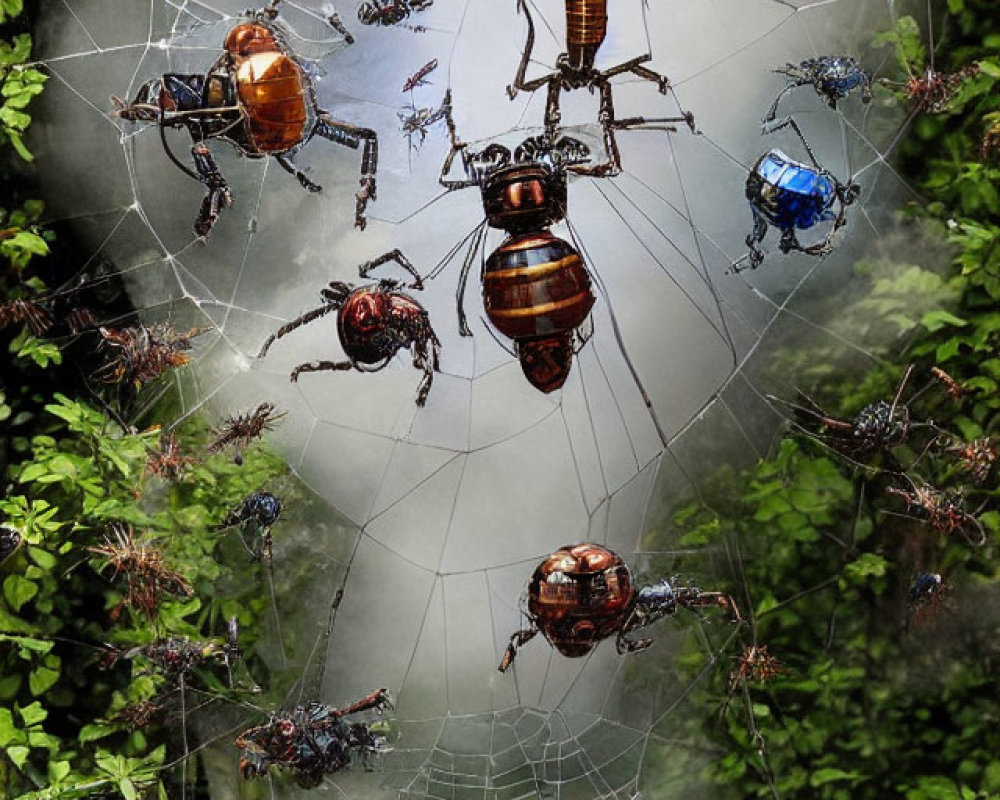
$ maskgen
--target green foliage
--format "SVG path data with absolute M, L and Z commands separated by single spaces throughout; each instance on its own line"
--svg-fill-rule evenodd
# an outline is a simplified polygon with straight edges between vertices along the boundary
M 13 42 L 0 41 L 0 132 L 22 159 L 32 161 L 34 157 L 24 143 L 23 137 L 31 122 L 31 116 L 26 110 L 32 99 L 42 92 L 47 76 L 29 63 L 32 44 L 30 34 L 21 34 L 13 37 Z M 0 0 L 0 23 L 4 22 L 6 18 L 20 13 L 22 0 Z
M 952 268 L 940 274 L 906 263 L 899 245 L 856 267 L 869 291 L 838 306 L 830 324 L 893 364 L 847 380 L 852 363 L 832 345 L 782 352 L 771 369 L 795 377 L 830 412 L 847 419 L 865 405 L 891 395 L 907 362 L 915 363 L 918 376 L 940 367 L 958 381 L 965 395 L 952 401 L 933 388 L 923 395 L 913 413 L 952 432 L 927 453 L 897 447 L 891 457 L 940 489 L 962 490 L 987 532 L 988 544 L 977 551 L 958 535 L 947 536 L 910 517 L 884 490 L 893 480 L 884 471 L 862 470 L 806 437 L 783 439 L 774 456 L 739 474 L 721 470 L 702 491 L 712 507 L 692 503 L 675 513 L 672 530 L 650 533 L 649 550 L 666 549 L 669 542 L 710 551 L 739 543 L 741 579 L 752 599 L 753 638 L 781 660 L 788 672 L 763 685 L 746 682 L 719 712 L 691 720 L 691 730 L 664 732 L 664 738 L 701 743 L 707 758 L 654 744 L 642 791 L 650 798 L 692 796 L 705 778 L 718 786 L 712 797 L 852 798 L 983 800 L 1000 796 L 1000 713 L 996 693 L 998 578 L 995 541 L 1000 532 L 996 467 L 979 486 L 943 450 L 956 441 L 998 436 L 1000 408 L 1000 168 L 984 146 L 983 132 L 1000 118 L 1000 22 L 994 0 L 948 0 L 950 40 L 935 53 L 938 70 L 957 72 L 976 62 L 980 72 L 964 82 L 943 114 L 918 116 L 904 150 L 906 167 L 928 204 L 912 210 L 912 224 L 948 242 L 942 252 Z M 718 709 L 718 698 L 730 695 L 729 677 L 693 646 L 678 658 L 685 685 L 707 669 L 708 678 L 694 691 L 703 707 Z M 905 18 L 879 42 L 892 45 L 903 71 L 923 69 L 926 57 L 925 38 L 913 19 Z M 940 571 L 954 592 L 925 615 L 907 608 L 907 590 L 918 573 Z M 646 690 L 673 677 L 637 663 L 631 680 Z

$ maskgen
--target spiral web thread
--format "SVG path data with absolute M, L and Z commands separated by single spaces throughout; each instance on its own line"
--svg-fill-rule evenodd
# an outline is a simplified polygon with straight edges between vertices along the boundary
M 893 73 L 892 53 L 871 47 L 871 32 L 914 10 L 889 0 L 713 0 L 695 11 L 683 2 L 609 4 L 613 23 L 597 64 L 605 67 L 649 51 L 650 67 L 672 78 L 666 97 L 638 77 L 615 79 L 618 116 L 694 113 L 698 131 L 622 131 L 618 136 L 624 169 L 618 178 L 571 178 L 567 221 L 553 230 L 579 249 L 598 289 L 590 340 L 579 350 L 567 386 L 547 397 L 535 392 L 485 322 L 475 284 L 465 294 L 473 338 L 458 337 L 454 297 L 459 265 L 472 241 L 487 255 L 500 237 L 474 238 L 483 213 L 476 188 L 444 193 L 436 180 L 449 146 L 443 122 L 430 124 L 424 140 L 399 133 L 400 113 L 438 106 L 450 88 L 458 134 L 475 149 L 492 140 L 511 145 L 540 130 L 545 91 L 506 99 L 527 28 L 514 3 L 439 0 L 395 27 L 363 27 L 347 5 L 286 0 L 281 15 L 292 50 L 309 63 L 321 108 L 380 134 L 379 188 L 365 232 L 351 230 L 360 153 L 315 138 L 296 160 L 325 191 L 311 196 L 271 160 L 247 161 L 221 141 L 210 146 L 235 195 L 204 246 L 191 231 L 202 190 L 167 161 L 155 126 L 130 124 L 111 114 L 110 94 L 131 99 L 141 84 L 167 71 L 205 73 L 244 10 L 243 2 L 61 0 L 43 13 L 37 38 L 41 62 L 52 76 L 36 149 L 55 174 L 44 176 L 54 218 L 71 219 L 89 248 L 86 277 L 120 273 L 143 321 L 212 329 L 196 339 L 193 363 L 148 390 L 133 417 L 141 424 L 166 393 L 176 393 L 184 418 L 201 411 L 216 419 L 267 400 L 290 412 L 273 439 L 299 477 L 341 516 L 308 509 L 274 535 L 277 608 L 296 649 L 287 668 L 300 677 L 284 704 L 313 699 L 341 706 L 384 684 L 397 696 L 398 739 L 376 774 L 336 773 L 323 783 L 330 796 L 626 798 L 651 793 L 649 752 L 699 747 L 675 735 L 693 688 L 753 637 L 753 624 L 733 627 L 715 615 L 667 618 L 648 631 L 657 644 L 639 656 L 617 657 L 608 642 L 583 659 L 564 660 L 539 637 L 524 648 L 508 675 L 494 671 L 510 634 L 523 626 L 518 600 L 536 563 L 561 544 L 590 540 L 613 548 L 647 581 L 677 572 L 706 591 L 725 579 L 748 615 L 755 591 L 741 576 L 739 549 L 690 551 L 671 546 L 664 508 L 700 496 L 700 480 L 714 463 L 747 463 L 766 454 L 781 416 L 764 395 L 792 395 L 796 377 L 767 372 L 768 355 L 794 340 L 832 341 L 864 362 L 878 360 L 865 344 L 816 311 L 831 291 L 852 292 L 851 263 L 898 240 L 888 209 L 913 195 L 887 160 L 908 120 L 886 91 L 867 107 L 854 95 L 832 110 L 806 85 L 784 98 L 780 112 L 794 114 L 824 168 L 863 187 L 830 256 L 781 255 L 772 230 L 761 269 L 731 274 L 751 225 L 743 188 L 750 165 L 771 146 L 805 161 L 802 145 L 787 131 L 760 137 L 760 119 L 784 82 L 770 70 L 811 57 L 850 52 L 877 76 Z M 380 374 L 322 373 L 286 383 L 290 368 L 305 361 L 341 358 L 329 316 L 280 339 L 266 359 L 255 358 L 265 336 L 316 304 L 317 291 L 332 279 L 359 283 L 356 266 L 398 246 L 428 279 L 420 299 L 442 341 L 442 367 L 423 410 L 412 403 L 419 376 L 403 353 Z M 232 732 L 264 717 L 247 702 L 178 755 L 182 761 L 216 744 L 223 764 L 212 777 L 218 797 L 236 789 Z M 562 46 L 562 3 L 533 0 L 536 45 L 529 76 L 551 69 Z M 638 663 L 674 670 L 672 656 L 694 638 L 708 658 L 694 680 L 677 671 L 671 695 L 644 690 Z M 565 131 L 599 149 L 595 98 L 582 89 L 562 97 Z M 401 94 L 404 79 L 434 58 L 429 84 Z M 167 132 L 171 148 L 183 162 L 190 146 L 185 133 Z M 336 10 L 357 41 L 350 46 L 326 20 Z M 290 779 L 273 779 L 272 795 L 295 793 Z M 326 623 L 333 598 L 343 590 L 332 630 Z

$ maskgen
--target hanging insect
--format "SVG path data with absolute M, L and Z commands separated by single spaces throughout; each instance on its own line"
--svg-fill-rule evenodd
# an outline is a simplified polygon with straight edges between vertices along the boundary
M 429 84 L 427 76 L 437 68 L 438 64 L 437 59 L 433 59 L 421 67 L 405 81 L 401 91 L 405 93 L 410 92 L 417 87 Z
M 939 573 L 923 573 L 916 577 L 908 590 L 906 600 L 910 612 L 918 612 L 927 605 L 938 603 L 950 587 Z
M 193 328 L 186 332 L 177 334 L 169 324 L 147 326 L 141 325 L 116 329 L 100 327 L 101 347 L 112 354 L 105 364 L 94 374 L 94 378 L 102 383 L 131 384 L 137 389 L 157 379 L 168 371 L 184 366 L 190 362 L 191 340 L 204 333 L 207 329 Z
M 950 102 L 965 81 L 977 75 L 980 69 L 978 64 L 973 64 L 953 73 L 939 73 L 930 65 L 921 73 L 910 72 L 906 80 L 902 83 L 886 79 L 879 80 L 882 85 L 900 90 L 905 98 L 910 102 L 914 113 L 922 112 L 933 114 L 942 114 L 948 111 Z
M 953 445 L 945 449 L 946 453 L 957 455 L 961 469 L 968 474 L 973 482 L 981 485 L 987 481 L 999 456 L 995 443 L 989 438 L 980 438 L 974 440 Z
M 811 85 L 819 96 L 825 99 L 830 108 L 836 110 L 838 101 L 848 97 L 854 90 L 860 90 L 862 103 L 868 104 L 872 101 L 871 75 L 865 71 L 853 57 L 842 55 L 838 56 L 822 56 L 802 61 L 797 65 L 790 63 L 774 72 L 784 75 L 789 81 L 776 97 L 763 121 L 765 126 L 776 119 L 779 103 L 785 95 L 802 86 Z
M 251 412 L 228 417 L 221 426 L 213 431 L 216 437 L 207 447 L 209 453 L 219 452 L 228 447 L 234 450 L 233 462 L 239 465 L 243 463 L 243 452 L 254 440 L 262 438 L 265 432 L 273 430 L 274 423 L 285 417 L 285 412 L 279 412 L 272 403 L 262 403 Z
M 831 252 L 833 235 L 846 223 L 846 208 L 856 200 L 861 188 L 852 181 L 842 183 L 820 164 L 794 119 L 788 118 L 768 129 L 772 133 L 784 127 L 792 127 L 804 146 L 811 163 L 807 164 L 794 160 L 778 149 L 772 149 L 762 155 L 751 169 L 746 181 L 745 194 L 749 202 L 753 220 L 753 230 L 744 240 L 750 252 L 733 263 L 731 270 L 735 273 L 744 269 L 743 263 L 748 262 L 751 269 L 757 268 L 766 257 L 759 246 L 767 234 L 769 224 L 782 231 L 778 249 L 785 254 L 795 251 L 814 256 L 822 256 Z M 823 222 L 833 222 L 824 239 L 810 245 L 803 245 L 798 241 L 796 230 L 808 230 Z
M 127 584 L 127 592 L 125 600 L 111 612 L 112 619 L 116 619 L 124 605 L 140 609 L 150 618 L 154 617 L 164 595 L 190 597 L 194 591 L 184 576 L 169 567 L 160 551 L 155 547 L 138 542 L 131 526 L 114 524 L 105 535 L 103 545 L 88 547 L 89 551 L 104 558 L 114 569 L 113 579 L 120 573 L 124 573 Z
M 414 13 L 429 9 L 435 0 L 366 0 L 359 4 L 357 12 L 358 19 L 363 25 L 387 27 L 398 25 Z M 416 32 L 424 32 L 423 26 L 408 26 Z
M 181 450 L 179 440 L 171 434 L 162 433 L 157 447 L 152 448 L 148 451 L 145 466 L 145 473 L 165 480 L 174 481 L 179 480 L 196 460 L 183 454 Z
M 971 546 L 983 546 L 987 540 L 987 534 L 982 522 L 966 510 L 963 494 L 958 491 L 936 489 L 928 484 L 918 484 L 907 476 L 910 486 L 909 490 L 891 486 L 886 488 L 886 493 L 900 497 L 905 502 L 907 509 L 939 533 L 948 536 L 959 532 Z
M 18 530 L 6 525 L 0 525 L 0 564 L 7 560 L 20 546 L 23 542 L 23 538 Z
M 652 639 L 632 639 L 629 635 L 682 608 L 693 610 L 708 606 L 718 606 L 727 610 L 736 622 L 742 621 L 733 599 L 721 592 L 703 592 L 692 586 L 674 586 L 665 579 L 636 589 L 632 571 L 618 555 L 601 545 L 587 543 L 565 546 L 550 555 L 536 568 L 527 588 L 527 617 L 531 626 L 512 635 L 499 667 L 504 673 L 513 662 L 519 649 L 540 632 L 562 655 L 573 658 L 586 655 L 602 640 L 615 636 L 618 654 L 643 650 L 652 644 Z
M 337 121 L 317 105 L 314 88 L 306 66 L 286 44 L 283 32 L 274 22 L 280 0 L 272 0 L 263 10 L 247 12 L 251 21 L 235 26 L 226 37 L 223 53 L 205 75 L 167 73 L 144 84 L 130 104 L 112 96 L 118 116 L 128 121 L 156 122 L 166 155 L 186 174 L 205 185 L 207 192 L 193 228 L 198 236 L 207 238 L 222 209 L 232 204 L 232 193 L 215 163 L 207 143 L 218 138 L 233 144 L 243 156 L 256 159 L 271 156 L 309 192 L 319 192 L 323 188 L 309 179 L 291 160 L 295 153 L 316 135 L 354 150 L 363 145 L 360 186 L 356 195 L 355 226 L 364 229 L 367 202 L 376 198 L 377 138 L 373 130 Z M 180 162 L 167 145 L 165 128 L 185 128 L 194 142 L 191 151 L 195 171 Z
M 385 739 L 373 733 L 371 725 L 363 722 L 347 722 L 346 717 L 368 710 L 381 711 L 392 708 L 386 689 L 380 689 L 346 708 L 340 709 L 314 702 L 296 707 L 289 712 L 272 714 L 267 723 L 244 731 L 234 742 L 241 749 L 240 772 L 244 780 L 266 776 L 272 766 L 292 772 L 299 786 L 306 789 L 318 786 L 325 776 L 344 769 L 358 758 L 367 769 L 372 756 L 384 751 Z
M 33 336 L 40 337 L 47 333 L 57 322 L 57 316 L 51 309 L 54 300 L 61 298 L 65 294 L 75 293 L 76 289 L 71 292 L 31 299 L 16 299 L 0 304 L 0 329 L 19 323 L 26 323 Z M 58 316 L 58 321 L 64 324 L 71 334 L 75 335 L 93 326 L 96 320 L 92 312 L 85 308 L 72 308 Z
M 412 149 L 419 150 L 425 141 L 429 127 L 445 118 L 447 112 L 443 103 L 437 108 L 423 107 L 417 108 L 413 105 L 403 107 L 397 114 L 401 125 L 401 130 L 408 140 L 408 146 Z M 419 135 L 418 143 L 414 144 L 413 137 Z
M 577 173 L 599 176 L 615 176 L 623 169 L 615 131 L 642 128 L 674 131 L 673 123 L 685 123 L 694 133 L 695 127 L 693 113 L 681 111 L 679 116 L 653 118 L 637 117 L 618 119 L 615 114 L 611 77 L 630 74 L 656 84 L 661 95 L 671 90 L 669 78 L 642 66 L 653 59 L 648 53 L 602 71 L 595 67 L 596 56 L 605 38 L 607 29 L 607 0 L 566 0 L 566 51 L 560 54 L 551 73 L 527 81 L 526 72 L 533 55 L 535 34 L 533 20 L 525 0 L 518 0 L 517 10 L 524 14 L 528 25 L 527 38 L 513 83 L 506 88 L 512 101 L 520 91 L 533 92 L 543 87 L 547 89 L 545 117 L 545 133 L 555 140 L 561 120 L 560 97 L 562 92 L 586 88 L 591 92 L 598 91 L 600 97 L 599 118 L 603 133 L 606 161 L 574 169 Z
M 944 393 L 953 400 L 958 401 L 962 399 L 969 391 L 945 371 L 935 366 L 930 370 L 933 377 L 942 385 Z
M 337 329 L 341 345 L 349 360 L 339 362 L 319 361 L 298 365 L 289 376 L 294 383 L 303 372 L 356 370 L 367 373 L 380 371 L 388 365 L 398 351 L 404 348 L 410 348 L 414 368 L 423 370 L 424 375 L 417 392 L 416 405 L 424 406 L 433 381 L 433 373 L 440 370 L 439 362 L 440 342 L 431 326 L 428 314 L 416 300 L 398 289 L 423 290 L 423 283 L 419 275 L 398 248 L 360 266 L 359 275 L 365 279 L 377 268 L 391 261 L 395 262 L 415 279 L 412 283 L 401 283 L 393 279 L 382 279 L 376 284 L 357 287 L 340 281 L 331 282 L 320 294 L 324 304 L 283 326 L 266 340 L 257 357 L 263 358 L 276 340 L 312 321 L 333 312 L 337 312 Z
M 752 645 L 747 646 L 742 654 L 736 659 L 736 663 L 729 677 L 729 691 L 733 692 L 750 681 L 761 683 L 767 683 L 788 672 L 779 660 L 769 653 L 766 645 Z
M 588 162 L 590 149 L 578 140 L 564 136 L 553 142 L 545 135 L 528 138 L 513 151 L 494 142 L 478 152 L 469 152 L 466 144 L 458 139 L 452 117 L 450 91 L 445 95 L 446 117 L 452 146 L 441 172 L 440 183 L 449 190 L 479 186 L 486 220 L 473 232 L 460 273 L 456 297 L 460 335 L 472 336 L 464 310 L 465 287 L 475 256 L 484 243 L 486 226 L 503 230 L 508 238 L 482 263 L 481 278 L 484 307 L 489 320 L 498 332 L 514 341 L 514 352 L 528 381 L 541 392 L 549 393 L 563 386 L 569 374 L 574 355 L 587 339 L 576 332 L 586 321 L 595 302 L 590 277 L 576 248 L 551 233 L 550 228 L 567 216 L 567 169 Z M 465 177 L 457 179 L 448 177 L 456 155 L 460 155 Z
M 222 529 L 237 526 L 244 547 L 254 560 L 266 559 L 269 563 L 272 558 L 272 545 L 271 528 L 277 520 L 282 510 L 281 500 L 269 492 L 253 492 L 237 508 L 230 511 L 217 529 Z

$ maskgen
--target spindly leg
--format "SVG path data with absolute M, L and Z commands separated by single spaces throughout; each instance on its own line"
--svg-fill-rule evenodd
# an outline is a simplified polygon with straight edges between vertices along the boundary
M 767 220 L 752 208 L 753 224 L 753 231 L 745 238 L 745 243 L 750 252 L 732 264 L 731 270 L 734 274 L 743 270 L 742 263 L 749 260 L 749 269 L 756 269 L 764 259 L 764 254 L 759 245 L 765 237 L 768 229 Z
M 365 278 L 369 277 L 374 270 L 390 261 L 394 261 L 414 278 L 414 283 L 410 284 L 401 284 L 411 289 L 420 290 L 424 288 L 421 276 L 417 272 L 410 261 L 403 254 L 398 248 L 386 253 L 373 260 L 366 262 L 359 267 L 359 273 L 360 277 Z
M 501 673 L 505 672 L 510 666 L 516 657 L 517 650 L 531 640 L 538 632 L 537 628 L 522 629 L 511 636 L 506 650 L 498 668 Z
M 777 121 L 766 122 L 762 127 L 762 134 L 769 134 L 774 133 L 786 127 L 791 127 L 798 136 L 815 168 L 820 171 L 825 173 L 826 171 L 819 163 L 815 155 L 794 118 L 789 116 Z
M 290 376 L 291 382 L 297 382 L 299 375 L 305 372 L 332 371 L 347 371 L 354 368 L 354 364 L 349 361 L 340 362 L 322 361 L 317 361 L 298 365 L 292 372 Z
M 653 642 L 653 638 L 631 639 L 621 630 L 616 637 L 616 648 L 618 653 L 622 654 L 641 651 L 651 646 Z
M 194 162 L 199 178 L 208 189 L 208 193 L 204 199 L 194 227 L 197 235 L 201 237 L 207 237 L 222 208 L 232 206 L 232 195 L 230 190 L 214 161 L 208 147 L 203 143 L 196 143 L 191 150 Z
M 341 717 L 346 716 L 370 709 L 392 708 L 392 705 L 388 697 L 388 691 L 384 688 L 375 691 L 353 704 L 343 709 L 333 709 L 330 716 Z
M 473 336 L 468 324 L 464 308 L 464 296 L 468 278 L 471 268 L 485 235 L 485 228 L 481 228 L 469 246 L 460 273 L 456 293 L 460 336 Z
M 376 178 L 378 155 L 378 144 L 376 131 L 336 121 L 325 114 L 321 114 L 314 128 L 314 133 L 355 150 L 363 140 L 364 146 L 362 154 L 360 188 L 356 195 L 355 226 L 363 230 L 366 226 L 365 212 L 368 201 L 376 199 Z
M 515 99 L 519 91 L 534 91 L 555 80 L 558 84 L 559 72 L 526 82 L 526 72 L 533 50 L 535 35 L 534 24 L 525 0 L 518 0 L 518 11 L 524 13 L 528 24 L 528 32 L 520 63 L 513 83 L 507 86 L 507 93 L 511 100 Z
M 304 173 L 300 170 L 284 155 L 277 155 L 276 158 L 280 166 L 295 177 L 303 188 L 310 192 L 317 193 L 322 191 L 322 187 L 309 180 Z
M 266 340 L 258 354 L 258 358 L 263 358 L 267 353 L 274 341 L 280 338 L 302 326 L 331 312 L 339 310 L 341 303 L 335 301 L 324 294 L 325 305 L 311 311 L 305 313 L 299 317 L 283 326 Z

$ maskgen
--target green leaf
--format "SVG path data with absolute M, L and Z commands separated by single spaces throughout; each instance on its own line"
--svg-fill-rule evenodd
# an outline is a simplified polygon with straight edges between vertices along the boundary
M 36 701 L 19 710 L 20 715 L 24 721 L 26 725 L 30 726 L 44 721 L 47 717 L 48 713 L 42 706 L 40 702 Z
M 125 777 L 119 781 L 119 789 L 126 800 L 136 800 L 137 792 L 131 778 Z
M 19 611 L 24 604 L 32 599 L 38 592 L 38 585 L 16 574 L 12 574 L 5 579 L 3 585 L 3 591 L 4 597 L 8 604 L 15 612 Z
M 931 332 L 935 332 L 945 327 L 964 327 L 968 325 L 968 321 L 942 309 L 937 309 L 924 314 L 921 319 L 921 324 Z
M 60 674 L 59 670 L 43 666 L 38 667 L 29 674 L 29 690 L 34 697 L 42 694 L 50 688 L 58 681 Z
M 30 748 L 23 746 L 11 746 L 6 748 L 6 752 L 11 761 L 18 769 L 22 769 L 24 766 L 30 753 Z

